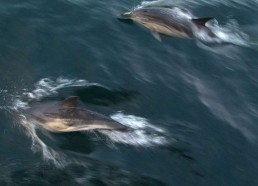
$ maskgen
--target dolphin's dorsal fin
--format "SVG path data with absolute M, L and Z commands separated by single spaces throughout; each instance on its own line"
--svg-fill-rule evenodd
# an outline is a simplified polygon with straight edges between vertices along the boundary
M 79 98 L 78 96 L 72 96 L 70 97 L 69 97 L 65 100 L 62 102 L 61 106 L 64 107 L 77 107 Z
M 211 20 L 216 19 L 212 17 L 208 17 L 206 18 L 202 18 L 192 19 L 193 23 L 195 23 L 197 25 L 201 26 L 205 26 L 205 24 Z

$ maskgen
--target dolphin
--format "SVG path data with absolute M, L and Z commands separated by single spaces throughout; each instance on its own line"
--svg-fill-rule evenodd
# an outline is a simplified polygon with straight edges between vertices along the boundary
M 206 23 L 215 19 L 212 17 L 200 18 L 196 18 L 191 12 L 186 9 L 174 6 L 157 6 L 159 5 L 152 6 L 147 6 L 134 9 L 133 11 L 122 13 L 120 17 L 121 20 L 128 19 L 138 23 L 151 30 L 152 34 L 157 40 L 161 41 L 160 34 L 177 37 L 184 38 L 195 38 L 195 33 L 200 31 L 210 37 L 216 37 L 214 33 L 206 26 L 205 27 Z
M 129 128 L 116 121 L 108 117 L 98 113 L 89 110 L 78 106 L 79 97 L 75 96 L 71 96 L 65 100 L 60 103 L 60 102 L 55 101 L 43 103 L 37 103 L 33 105 L 27 110 L 25 115 L 28 121 L 39 126 L 52 132 L 70 132 L 79 131 L 100 129 L 107 130 L 113 130 L 124 131 Z

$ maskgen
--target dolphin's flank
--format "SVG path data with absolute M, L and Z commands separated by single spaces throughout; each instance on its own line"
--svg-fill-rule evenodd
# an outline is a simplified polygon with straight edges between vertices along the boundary
M 137 8 L 130 12 L 122 13 L 119 17 L 123 19 L 128 19 L 136 22 L 151 30 L 154 37 L 160 41 L 161 41 L 160 34 L 162 34 L 170 36 L 174 36 L 184 38 L 192 38 L 195 36 L 195 32 L 199 32 L 200 31 L 204 33 L 210 37 L 216 37 L 209 28 L 205 26 L 206 22 L 215 19 L 211 17 L 205 18 L 197 18 L 192 15 L 187 9 L 180 8 L 175 6 L 147 6 L 145 7 Z
M 64 101 L 60 103 L 61 102 L 52 101 L 54 102 L 39 103 L 32 105 L 31 108 L 26 111 L 26 114 L 28 121 L 38 125 L 41 127 L 53 132 L 68 132 L 90 130 L 94 130 L 98 129 L 107 130 L 116 130 L 123 131 L 127 129 L 127 127 L 116 121 L 108 117 L 103 115 L 86 109 L 78 106 L 78 97 L 74 96 L 68 98 Z

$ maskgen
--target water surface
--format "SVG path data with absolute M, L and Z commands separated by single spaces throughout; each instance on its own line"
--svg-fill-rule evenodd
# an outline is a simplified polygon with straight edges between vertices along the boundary
M 143 3 L 137 0 L 107 1 L 75 0 L 28 0 L 24 1 L 12 0 L 2 0 L 0 4 L 0 60 L 1 64 L 0 109 L 1 123 L 0 148 L 0 185 L 113 185 L 215 185 L 258 185 L 257 172 L 258 138 L 258 104 L 257 21 L 258 2 L 254 0 L 247 2 L 232 0 L 226 2 L 221 0 L 205 1 L 160 1 L 153 4 L 173 4 L 185 7 L 198 17 L 215 17 L 219 24 L 215 29 L 228 31 L 226 37 L 232 44 L 211 46 L 192 40 L 162 36 L 162 42 L 157 41 L 149 31 L 136 24 L 127 24 L 118 20 L 117 16 L 122 12 L 129 11 Z M 24 125 L 22 112 L 33 102 L 60 100 L 72 95 L 79 96 L 84 107 L 106 115 L 134 129 L 129 133 L 98 131 L 92 132 L 57 134 L 35 128 L 31 125 Z M 246 38 L 239 37 L 238 33 L 246 34 Z M 151 2 L 142 2 L 147 5 Z

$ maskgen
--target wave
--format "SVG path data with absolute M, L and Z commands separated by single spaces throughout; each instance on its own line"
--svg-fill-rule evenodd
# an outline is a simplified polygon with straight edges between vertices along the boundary
M 0 163 L 1 168 L 0 173 L 0 184 L 3 185 L 54 185 L 56 181 L 54 180 L 58 180 L 59 185 L 104 185 L 121 186 L 140 185 L 157 186 L 161 186 L 165 185 L 163 182 L 151 177 L 138 174 L 131 171 L 127 171 L 110 165 L 101 164 L 88 158 L 87 157 L 87 161 L 80 161 L 69 163 L 68 162 L 66 166 L 58 168 L 50 166 L 46 166 L 44 163 L 40 162 L 19 161 L 14 163 L 10 162 L 6 163 Z M 69 162 L 69 158 L 67 161 Z
M 203 105 L 208 108 L 211 113 L 218 119 L 228 124 L 232 127 L 239 131 L 243 136 L 251 142 L 256 143 L 257 141 L 257 137 L 255 133 L 258 129 L 255 124 L 255 121 L 257 118 L 258 109 L 250 102 L 249 102 L 247 96 L 242 94 L 241 86 L 236 87 L 233 85 L 230 86 L 234 89 L 234 92 L 238 95 L 239 99 L 232 99 L 232 95 L 223 91 L 216 83 L 210 80 L 206 77 L 205 79 L 202 75 L 197 75 L 185 73 L 186 81 L 188 83 L 196 89 L 197 94 L 198 98 Z

